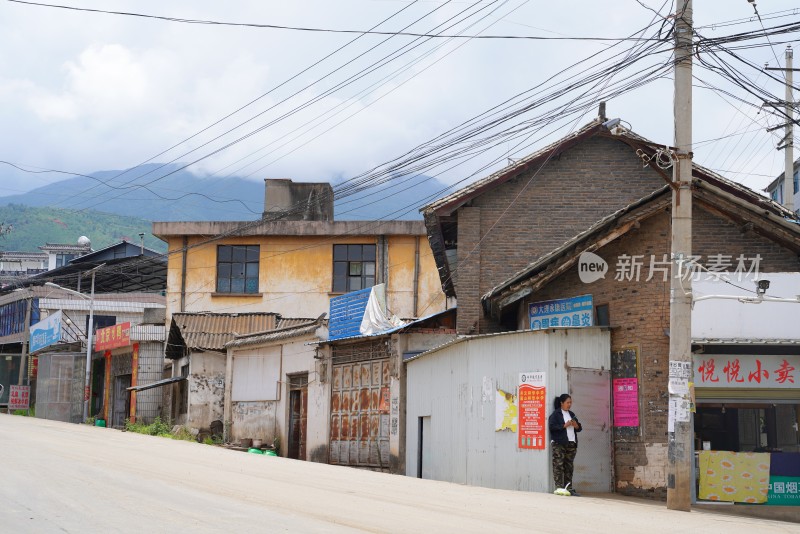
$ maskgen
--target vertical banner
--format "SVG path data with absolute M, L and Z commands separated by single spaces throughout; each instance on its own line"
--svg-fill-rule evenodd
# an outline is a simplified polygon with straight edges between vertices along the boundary
M 110 351 L 105 351 L 104 356 L 105 360 L 104 371 L 104 387 L 103 418 L 107 423 L 107 426 L 111 426 L 109 419 L 110 406 L 111 378 L 111 364 L 112 356 Z
M 638 387 L 638 378 L 614 378 L 613 384 L 614 427 L 639 427 Z
M 138 385 L 138 372 L 139 346 L 138 342 L 133 344 L 132 361 L 132 368 L 131 387 Z M 130 420 L 132 423 L 136 423 L 136 404 L 137 394 L 135 390 L 130 392 Z
M 522 449 L 546 449 L 546 409 L 547 405 L 545 372 L 528 372 L 520 374 L 518 400 L 518 447 Z

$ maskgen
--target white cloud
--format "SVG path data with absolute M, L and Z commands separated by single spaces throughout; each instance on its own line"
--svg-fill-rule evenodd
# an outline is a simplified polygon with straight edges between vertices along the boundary
M 383 41 L 385 37 L 365 36 L 320 65 L 287 82 L 292 77 L 356 36 L 181 24 L 135 18 L 8 5 L 0 18 L 0 47 L 15 53 L 0 55 L 0 122 L 0 159 L 83 172 L 127 167 L 143 161 L 197 132 L 270 89 L 269 96 L 157 160 L 191 161 L 220 146 L 218 141 L 187 155 L 183 155 L 247 118 L 266 109 Z M 403 69 L 372 95 L 363 95 L 344 112 L 280 149 L 302 125 L 350 98 L 401 64 L 402 59 L 276 124 L 193 167 L 200 173 L 213 173 L 271 143 L 269 148 L 217 174 L 221 177 L 269 151 L 276 150 L 242 171 L 248 173 L 282 156 L 252 177 L 285 176 L 308 180 L 324 180 L 335 176 L 356 174 L 389 159 L 550 76 L 580 58 L 605 47 L 597 42 L 471 41 L 447 56 L 456 44 L 449 45 L 426 62 Z M 469 5 L 462 2 L 441 6 L 427 1 L 411 6 L 405 2 L 354 0 L 303 0 L 268 4 L 253 0 L 231 4 L 199 0 L 177 0 L 164 5 L 118 0 L 112 9 L 182 17 L 334 28 L 366 28 L 404 7 L 409 7 L 382 28 L 397 29 L 437 7 L 436 21 L 416 23 L 413 30 L 426 31 Z M 622 6 L 614 0 L 548 5 L 520 0 L 507 3 L 503 9 L 525 5 L 486 31 L 491 34 L 584 35 L 622 36 L 644 26 L 654 15 L 634 4 Z M 639 132 L 663 143 L 672 140 L 671 83 L 663 80 L 608 103 L 610 115 L 626 118 Z M 224 138 L 230 142 L 331 87 L 412 39 L 399 36 Z M 695 139 L 720 137 L 735 110 L 715 96 L 697 94 Z M 698 24 L 752 15 L 752 9 L 744 2 L 721 13 L 714 2 L 694 6 Z M 767 175 L 779 171 L 780 158 L 767 157 L 756 170 L 756 163 L 772 148 L 767 147 L 739 165 Z M 770 49 L 747 51 L 750 60 L 762 62 L 772 57 Z M 359 109 L 359 113 L 314 141 L 310 139 Z M 455 180 L 474 170 L 478 164 L 451 173 L 447 179 Z M 106 1 L 86 0 L 84 6 L 110 10 Z M 794 6 L 787 0 L 768 6 L 772 12 Z M 713 149 L 711 145 L 695 150 L 699 160 Z M 731 32 L 756 29 L 752 25 L 730 27 Z M 423 71 L 433 58 L 442 60 Z

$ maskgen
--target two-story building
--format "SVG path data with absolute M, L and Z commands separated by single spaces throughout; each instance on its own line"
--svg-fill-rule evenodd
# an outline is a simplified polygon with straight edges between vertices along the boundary
M 167 358 L 172 361 L 172 376 L 188 375 L 186 386 L 173 385 L 174 404 L 187 412 L 173 415 L 193 428 L 210 428 L 215 421 L 223 421 L 230 439 L 250 438 L 287 443 L 290 415 L 292 392 L 311 383 L 312 398 L 327 399 L 320 410 L 307 414 L 308 428 L 326 444 L 330 417 L 329 353 L 307 343 L 325 338 L 325 321 L 319 318 L 328 312 L 331 297 L 383 283 L 389 314 L 408 319 L 445 310 L 446 303 L 422 221 L 334 221 L 333 192 L 330 184 L 266 179 L 263 218 L 253 221 L 154 222 L 153 234 L 168 243 L 167 319 L 170 329 Z M 314 443 L 307 447 L 316 460 L 327 461 L 327 453 Z M 208 337 L 197 331 L 204 324 L 213 329 Z M 243 381 L 253 376 L 262 377 L 248 384 Z M 226 395 L 230 414 L 225 415 Z M 280 333 L 267 335 L 276 328 Z

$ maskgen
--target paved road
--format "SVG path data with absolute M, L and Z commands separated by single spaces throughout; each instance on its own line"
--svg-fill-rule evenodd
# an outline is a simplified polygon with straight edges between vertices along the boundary
M 271 532 L 483 532 L 555 532 L 563 534 L 607 532 L 732 533 L 798 532 L 798 525 L 694 511 L 690 513 L 668 511 L 662 503 L 632 502 L 587 497 L 567 498 L 550 495 L 485 489 L 236 452 L 200 444 L 2 414 L 0 424 L 0 532 L 70 533 L 109 532 L 233 532 L 240 534 Z

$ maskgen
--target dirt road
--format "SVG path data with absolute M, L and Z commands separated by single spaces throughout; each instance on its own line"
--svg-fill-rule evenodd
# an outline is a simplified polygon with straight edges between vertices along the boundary
M 668 511 L 662 503 L 630 502 L 588 497 L 575 498 L 478 488 L 231 451 L 217 447 L 97 428 L 0 414 L 0 532 L 235 532 L 240 534 L 260 532 L 547 532 L 570 534 L 589 532 L 739 533 L 798 532 L 798 525 L 694 511 L 690 513 Z

